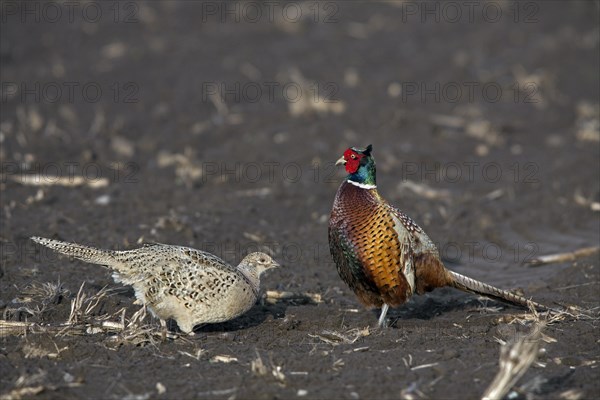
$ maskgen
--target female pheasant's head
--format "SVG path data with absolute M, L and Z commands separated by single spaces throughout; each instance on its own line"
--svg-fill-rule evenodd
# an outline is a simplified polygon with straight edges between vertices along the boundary
M 371 154 L 372 149 L 372 145 L 368 145 L 365 149 L 359 149 L 352 147 L 347 149 L 341 158 L 337 160 L 336 165 L 345 165 L 345 168 L 349 175 L 347 176 L 346 181 L 359 187 L 367 189 L 372 189 L 376 187 L 376 172 L 375 161 Z

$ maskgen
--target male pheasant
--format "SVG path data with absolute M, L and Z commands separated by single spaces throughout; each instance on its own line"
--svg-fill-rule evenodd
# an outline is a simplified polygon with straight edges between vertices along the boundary
M 194 326 L 205 323 L 216 323 L 230 320 L 247 312 L 256 302 L 259 295 L 261 274 L 268 269 L 280 266 L 269 255 L 262 253 L 250 253 L 235 268 L 213 254 L 190 248 L 164 244 L 148 244 L 141 248 L 125 251 L 102 250 L 76 244 L 38 237 L 32 237 L 31 239 L 60 253 L 91 263 L 104 265 L 113 271 L 114 281 L 133 286 L 137 300 L 147 306 L 154 315 L 160 319 L 162 327 L 166 327 L 166 319 L 173 318 L 184 333 L 192 333 Z
M 424 231 L 413 220 L 383 199 L 377 190 L 375 161 L 371 154 L 373 146 L 369 145 L 366 149 L 348 148 L 336 163 L 345 165 L 348 176 L 338 189 L 334 202 L 329 223 L 329 247 L 340 277 L 355 293 L 360 301 L 369 308 L 382 308 L 378 323 L 382 328 L 389 307 L 396 307 L 405 303 L 414 293 L 421 294 L 440 287 L 448 286 L 527 307 L 529 302 L 525 298 L 472 279 L 446 269 L 440 259 L 438 250 Z M 532 303 L 536 308 L 547 309 L 540 304 Z

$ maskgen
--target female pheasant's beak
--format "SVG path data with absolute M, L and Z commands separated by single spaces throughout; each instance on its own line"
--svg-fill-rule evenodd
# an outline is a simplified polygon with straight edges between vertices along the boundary
M 341 165 L 345 165 L 346 163 L 346 161 L 343 155 L 342 157 L 341 157 L 337 160 L 335 164 L 336 166 Z

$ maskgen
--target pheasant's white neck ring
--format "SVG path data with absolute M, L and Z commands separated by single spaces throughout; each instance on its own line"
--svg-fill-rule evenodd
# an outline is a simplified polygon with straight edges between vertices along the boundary
M 376 185 L 368 184 L 364 184 L 360 183 L 350 180 L 348 180 L 348 182 L 355 186 L 356 186 L 363 189 L 375 189 L 376 187 Z

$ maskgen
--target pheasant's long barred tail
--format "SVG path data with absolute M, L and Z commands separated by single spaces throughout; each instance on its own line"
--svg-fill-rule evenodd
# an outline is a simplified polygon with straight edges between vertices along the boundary
M 469 292 L 474 293 L 524 306 L 528 308 L 531 303 L 536 309 L 541 311 L 548 310 L 548 307 L 538 303 L 529 300 L 523 297 L 510 292 L 495 287 L 476 280 L 452 271 L 449 271 L 454 279 L 453 286 L 458 289 Z
M 83 261 L 98 264 L 112 266 L 116 261 L 113 252 L 111 251 L 99 249 L 73 243 L 69 243 L 56 240 L 33 236 L 31 239 L 36 242 L 65 255 L 74 257 Z

